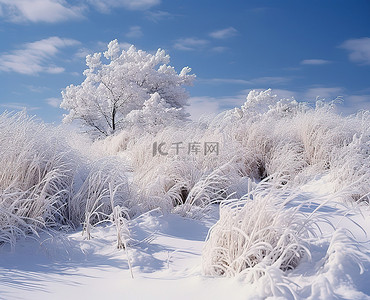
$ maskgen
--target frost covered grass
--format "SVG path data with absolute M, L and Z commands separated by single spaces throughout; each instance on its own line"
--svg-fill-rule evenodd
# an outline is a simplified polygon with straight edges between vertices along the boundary
M 318 102 L 315 107 L 289 99 L 277 99 L 268 91 L 250 92 L 243 107 L 225 112 L 210 120 L 154 125 L 148 130 L 140 122 L 102 140 L 88 141 L 78 135 L 71 135 L 63 129 L 38 122 L 22 113 L 5 113 L 0 116 L 0 244 L 14 246 L 21 237 L 38 236 L 43 231 L 80 228 L 84 239 L 92 243 L 102 230 L 112 227 L 115 247 L 126 251 L 126 257 L 132 278 L 137 261 L 144 263 L 151 254 L 130 247 L 141 244 L 132 242 L 132 224 L 153 212 L 196 219 L 206 218 L 216 205 L 219 209 L 219 219 L 209 232 L 202 255 L 203 271 L 198 273 L 212 277 L 241 277 L 244 283 L 255 287 L 263 285 L 261 296 L 292 297 L 323 293 L 330 296 L 341 283 L 335 280 L 336 276 L 345 277 L 339 266 L 339 260 L 345 261 L 342 268 L 348 268 L 349 261 L 357 263 L 365 272 L 370 264 L 368 246 L 363 247 L 343 229 L 331 222 L 331 213 L 342 219 L 367 213 L 370 194 L 370 113 L 365 111 L 348 117 L 337 115 L 331 105 Z M 293 287 L 289 280 L 308 266 L 318 277 L 327 275 L 326 286 L 310 278 L 310 291 Z M 191 152 L 187 145 L 194 142 L 201 146 L 208 142 L 218 142 L 218 153 Z M 325 187 L 325 197 L 314 198 L 310 190 L 316 182 Z M 159 154 L 157 146 L 163 141 L 168 155 Z M 143 226 L 154 226 L 158 220 L 150 217 Z M 332 240 L 323 234 L 326 225 L 334 235 Z M 168 267 L 175 249 L 166 253 Z M 352 270 L 349 276 L 356 278 L 356 272 Z M 349 249 L 345 255 L 341 248 Z M 178 153 L 173 145 L 180 146 Z M 315 257 L 319 248 L 320 258 Z M 146 236 L 143 241 L 151 240 Z
M 355 230 L 366 230 L 351 219 L 355 212 L 345 205 L 334 201 L 332 197 L 326 198 L 319 204 L 312 205 L 312 199 L 306 199 L 300 195 L 288 190 L 266 189 L 266 183 L 262 182 L 242 198 L 223 200 L 219 207 L 219 219 L 209 230 L 202 253 L 202 270 L 204 275 L 212 277 L 236 277 L 246 284 L 251 284 L 258 290 L 254 293 L 262 299 L 271 296 L 292 299 L 308 298 L 313 299 L 327 299 L 333 297 L 346 299 L 366 297 L 364 293 L 356 291 L 356 288 L 367 291 L 363 282 L 367 280 L 370 264 L 370 253 L 367 232 L 363 232 L 367 242 L 359 242 L 354 237 Z M 343 227 L 343 217 L 349 222 Z
M 267 192 L 256 189 L 240 199 L 226 200 L 220 203 L 220 219 L 210 230 L 203 252 L 203 270 L 206 275 L 233 277 L 237 275 L 243 277 L 248 282 L 254 282 L 266 274 L 270 266 L 283 272 L 295 269 L 303 257 L 310 257 L 310 252 L 308 248 L 308 241 L 314 234 L 313 220 L 299 210 L 302 205 L 289 208 L 285 207 L 291 199 L 283 199 L 283 192 Z
M 115 154 L 127 158 L 131 163 L 134 173 L 134 182 L 150 202 L 153 197 L 165 199 L 167 209 L 185 202 L 183 198 L 190 194 L 193 187 L 202 185 L 207 176 L 212 176 L 212 191 L 223 195 L 223 199 L 233 192 L 245 191 L 245 187 L 236 183 L 248 177 L 258 182 L 268 177 L 278 185 L 286 185 L 292 188 L 302 185 L 318 174 L 328 174 L 332 179 L 333 192 L 342 192 L 343 200 L 369 202 L 370 130 L 370 112 L 360 112 L 356 115 L 346 117 L 338 115 L 331 103 L 325 104 L 318 101 L 314 107 L 288 99 L 278 99 L 268 90 L 260 92 L 253 91 L 248 95 L 246 103 L 240 108 L 224 112 L 212 120 L 177 124 L 145 133 L 138 127 L 125 130 L 116 135 L 105 140 L 95 142 L 93 148 L 110 155 Z M 188 145 L 197 141 L 201 146 L 206 142 L 219 142 L 219 155 L 204 155 L 203 152 L 189 154 Z M 153 145 L 165 142 L 165 149 L 169 154 L 165 156 L 159 154 L 153 155 Z M 218 197 L 207 193 L 210 197 L 208 201 L 193 202 L 205 205 Z M 177 154 L 173 147 L 180 142 L 182 148 Z
M 105 158 L 94 163 L 70 146 L 65 138 L 67 133 L 61 129 L 52 127 L 35 121 L 22 113 L 15 114 L 5 113 L 0 116 L 0 155 L 1 159 L 0 176 L 0 241 L 15 245 L 17 238 L 31 234 L 37 235 L 40 230 L 53 229 L 58 229 L 65 226 L 74 227 L 84 223 L 85 228 L 90 228 L 112 211 L 109 199 L 109 184 L 115 188 L 114 206 L 123 206 L 128 197 L 127 178 L 125 172 L 125 166 L 120 159 Z
M 87 230 L 111 213 L 112 208 L 109 202 L 109 183 L 119 187 L 115 195 L 116 205 L 126 208 L 131 217 L 158 207 L 167 212 L 175 211 L 185 215 L 194 215 L 194 208 L 206 208 L 209 204 L 222 201 L 235 192 L 239 197 L 247 192 L 245 181 L 251 180 L 257 182 L 266 178 L 276 186 L 294 188 L 300 186 L 318 174 L 328 174 L 334 192 L 340 192 L 344 201 L 369 202 L 370 158 L 369 154 L 370 118 L 369 112 L 362 112 L 355 116 L 344 117 L 336 114 L 330 105 L 318 102 L 315 108 L 292 100 L 278 99 L 268 90 L 261 92 L 252 91 L 248 96 L 246 103 L 240 108 L 224 112 L 212 120 L 174 124 L 146 132 L 139 125 L 132 126 L 116 135 L 84 146 L 79 145 L 76 138 L 67 138 L 64 130 L 39 123 L 21 114 L 1 114 L 1 153 L 2 159 L 1 174 L 2 209 L 3 219 L 12 221 L 3 221 L 2 238 L 13 243 L 13 237 L 41 228 L 57 225 L 84 225 Z M 218 142 L 219 154 L 189 153 L 186 145 L 193 142 L 202 145 L 206 142 Z M 166 143 L 168 155 L 153 155 L 153 144 Z M 181 143 L 179 154 L 170 147 L 177 143 Z
M 1 149 L 0 188 L 1 195 L 0 200 L 0 241 L 5 242 L 10 242 L 13 246 L 17 237 L 29 233 L 36 233 L 38 229 L 68 223 L 65 208 L 70 196 L 70 189 L 73 182 L 74 160 L 78 165 L 78 158 L 58 137 L 58 131 L 43 124 L 38 123 L 27 117 L 23 113 L 15 114 L 4 113 L 0 117 L 0 145 Z

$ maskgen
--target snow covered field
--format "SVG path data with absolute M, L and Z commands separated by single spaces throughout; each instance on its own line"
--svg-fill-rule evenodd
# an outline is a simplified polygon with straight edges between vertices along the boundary
M 23 115 L 2 114 L 0 118 L 0 141 L 2 166 L 0 173 L 0 299 L 150 299 L 370 299 L 370 269 L 369 144 L 369 113 L 365 112 L 347 118 L 337 115 L 324 105 L 312 108 L 291 101 L 274 99 L 269 91 L 251 93 L 243 107 L 220 115 L 213 120 L 172 127 L 161 127 L 146 135 L 142 128 L 131 128 L 112 137 L 92 143 L 79 136 L 34 121 Z M 200 153 L 186 154 L 153 155 L 154 144 L 182 142 L 219 142 L 219 153 L 207 156 Z
M 144 214 L 130 222 L 130 230 L 132 234 L 127 251 L 117 249 L 115 231 L 113 227 L 96 227 L 92 233 L 93 238 L 88 241 L 83 238 L 80 230 L 71 234 L 42 235 L 40 240 L 27 240 L 19 242 L 14 253 L 7 247 L 1 247 L 0 266 L 1 282 L 0 299 L 91 299 L 100 299 L 108 296 L 113 299 L 223 299 L 232 297 L 232 299 L 262 299 L 270 295 L 271 284 L 281 291 L 276 294 L 288 299 L 293 299 L 292 290 L 298 299 L 304 298 L 313 299 L 370 299 L 369 273 L 370 263 L 369 256 L 370 246 L 366 234 L 370 229 L 370 210 L 368 206 L 355 209 L 350 216 L 358 225 L 343 217 L 341 213 L 336 213 L 338 206 L 328 203 L 322 210 L 334 225 L 350 229 L 361 246 L 352 241 L 341 229 L 333 237 L 331 229 L 327 228 L 320 239 L 310 245 L 312 260 L 306 259 L 293 271 L 289 272 L 282 277 L 262 278 L 261 282 L 250 284 L 234 278 L 218 278 L 202 275 L 202 250 L 208 230 L 217 220 L 217 204 L 210 209 L 209 215 L 200 220 L 185 218 L 175 214 L 163 214 L 157 209 Z M 304 197 L 312 199 L 312 206 L 306 209 L 315 209 L 317 199 L 328 196 L 316 190 L 325 189 L 325 182 L 313 182 L 305 187 Z M 133 279 L 131 276 L 126 255 L 131 260 Z M 362 254 L 351 252 L 357 246 Z M 329 244 L 332 249 L 328 251 Z

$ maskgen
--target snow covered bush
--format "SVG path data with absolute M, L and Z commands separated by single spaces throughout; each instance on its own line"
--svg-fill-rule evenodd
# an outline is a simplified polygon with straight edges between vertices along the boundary
M 116 206 L 128 209 L 129 205 L 134 205 L 132 201 L 130 203 L 130 189 L 128 185 L 128 180 L 126 174 L 126 165 L 122 160 L 107 157 L 91 163 L 87 176 L 83 176 L 83 183 L 74 189 L 74 193 L 70 200 L 69 206 L 71 221 L 77 225 L 83 223 L 88 237 L 90 236 L 91 229 L 93 225 L 100 222 L 108 217 Z
M 1 160 L 0 173 L 0 243 L 5 242 L 14 245 L 18 237 L 33 233 L 49 228 L 57 229 L 64 225 L 77 226 L 84 222 L 85 226 L 91 226 L 104 218 L 108 218 L 113 209 L 109 194 L 109 184 L 115 189 L 114 198 L 114 206 L 128 207 L 129 191 L 126 174 L 126 164 L 117 158 L 104 158 L 95 162 L 71 147 L 65 137 L 69 135 L 63 129 L 54 127 L 35 121 L 22 112 L 17 114 L 3 113 L 0 117 L 0 156 Z
M 13 114 L 3 113 L 0 117 L 0 155 L 1 159 L 0 174 L 0 241 L 10 242 L 13 246 L 17 237 L 29 233 L 35 233 L 38 229 L 68 222 L 68 218 L 66 214 L 66 205 L 69 201 L 75 168 L 80 159 L 66 144 L 58 135 L 62 133 L 56 129 L 41 123 L 36 122 L 22 113 Z
M 166 127 L 160 130 L 155 134 L 148 133 L 133 139 L 127 144 L 126 150 L 117 153 L 126 158 L 131 162 L 133 170 L 133 183 L 142 196 L 139 196 L 141 206 L 149 208 L 162 207 L 166 212 L 175 207 L 182 206 L 181 210 L 185 215 L 193 206 L 204 207 L 214 201 L 223 199 L 230 193 L 229 186 L 240 179 L 239 168 L 234 148 L 228 143 L 223 134 L 212 129 L 206 130 L 197 124 L 188 123 L 181 127 L 177 126 Z M 204 146 L 205 142 L 218 142 L 219 154 L 213 153 L 204 154 Z M 195 141 L 200 148 L 198 153 L 189 152 L 189 148 Z M 159 154 L 155 146 L 165 142 L 163 149 L 168 155 Z M 114 141 L 120 138 L 120 134 L 110 140 Z M 177 144 L 179 146 L 178 154 L 176 148 Z
M 249 93 L 246 103 L 239 109 L 235 109 L 222 114 L 212 122 L 212 126 L 222 128 L 228 135 L 229 139 L 239 144 L 242 155 L 237 155 L 242 162 L 242 171 L 245 175 L 259 180 L 274 174 L 273 180 L 290 185 L 292 187 L 302 184 L 317 174 L 329 174 L 336 186 L 335 191 L 343 191 L 352 199 L 359 199 L 366 200 L 370 191 L 368 187 L 369 161 L 370 125 L 369 112 L 364 112 L 346 117 L 336 114 L 332 103 L 317 102 L 315 107 L 311 107 L 306 103 L 298 103 L 294 100 L 282 99 L 273 96 L 270 90 L 258 92 L 254 91 Z
M 284 200 L 283 193 L 271 190 L 266 192 L 258 187 L 243 198 L 223 201 L 220 205 L 220 216 L 218 221 L 210 230 L 202 253 L 203 265 L 203 271 L 206 275 L 231 277 L 236 276 L 242 276 L 247 281 L 253 283 L 266 274 L 269 267 L 273 267 L 282 271 L 287 271 L 295 269 L 304 256 L 310 257 L 310 253 L 307 247 L 307 242 L 313 232 L 311 221 L 306 215 L 299 211 L 299 206 L 288 208 L 289 199 Z
M 299 103 L 293 99 L 280 99 L 273 95 L 271 90 L 250 92 L 242 108 L 224 112 L 210 121 L 177 123 L 171 123 L 171 118 L 160 118 L 160 114 L 155 113 L 151 116 L 150 111 L 156 112 L 162 101 L 158 95 L 153 96 L 144 110 L 133 111 L 131 116 L 136 120 L 131 127 L 114 136 L 95 142 L 93 147 L 105 150 L 108 155 L 117 154 L 129 160 L 134 171 L 133 175 L 135 185 L 143 194 L 148 207 L 154 208 L 156 204 L 167 209 L 180 203 L 201 203 L 189 200 L 195 198 L 191 188 L 201 186 L 207 176 L 212 176 L 225 166 L 230 170 L 216 180 L 218 191 L 245 191 L 245 187 L 235 184 L 247 177 L 258 181 L 268 178 L 279 186 L 285 185 L 295 187 L 305 183 L 317 174 L 331 174 L 337 191 L 342 191 L 345 198 L 366 200 L 369 192 L 367 182 L 369 177 L 368 160 L 369 136 L 370 121 L 366 113 L 356 116 L 344 117 L 336 114 L 331 104 L 317 103 L 316 107 L 311 107 L 306 103 Z M 188 153 L 187 144 L 194 142 L 202 143 L 218 141 L 220 150 L 217 155 L 206 156 L 201 153 Z M 153 154 L 153 148 L 163 142 L 167 155 Z M 178 153 L 174 150 L 177 143 L 181 143 Z
M 211 203 L 223 200 L 235 192 L 240 196 L 246 192 L 245 179 L 250 178 L 255 181 L 268 180 L 271 184 L 280 188 L 296 188 L 318 174 L 330 176 L 334 192 L 340 192 L 344 199 L 369 202 L 369 156 L 370 120 L 368 112 L 346 117 L 335 114 L 330 105 L 319 104 L 314 108 L 291 99 L 279 99 L 269 90 L 249 93 L 246 103 L 239 109 L 224 112 L 211 121 L 195 122 L 173 122 L 182 109 L 169 104 L 170 95 L 155 91 L 142 108 L 129 111 L 126 121 L 130 121 L 131 125 L 114 135 L 88 145 L 75 147 L 60 129 L 36 122 L 21 114 L 3 114 L 0 119 L 1 156 L 3 161 L 0 172 L 4 220 L 17 213 L 12 229 L 3 229 L 3 233 L 13 230 L 18 234 L 25 231 L 17 229 L 25 226 L 27 232 L 43 227 L 69 223 L 74 226 L 83 223 L 87 230 L 109 216 L 116 205 L 127 211 L 130 216 L 159 207 L 166 211 L 176 211 L 185 215 L 191 215 L 192 207 L 205 207 Z M 195 142 L 199 147 L 208 142 L 218 142 L 219 152 L 206 155 L 201 151 L 191 152 L 188 146 Z M 113 188 L 119 187 L 116 192 L 117 203 L 112 207 L 109 200 L 109 184 L 113 184 Z M 168 155 L 159 155 L 157 145 L 164 142 Z M 21 207 L 32 207 L 33 214 Z M 132 55 L 146 56 L 133 50 Z
M 362 112 L 355 116 L 357 117 L 347 121 L 352 121 L 358 130 L 348 141 L 342 148 L 336 149 L 331 153 L 331 163 L 329 176 L 332 183 L 333 183 L 335 192 L 340 192 L 346 196 L 343 198 L 357 201 L 370 203 L 370 121 L 370 112 Z

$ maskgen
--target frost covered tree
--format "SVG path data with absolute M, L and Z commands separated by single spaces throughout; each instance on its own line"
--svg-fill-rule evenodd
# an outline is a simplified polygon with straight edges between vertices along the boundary
M 148 132 L 155 132 L 161 129 L 165 126 L 170 125 L 177 120 L 182 120 L 186 117 L 184 112 L 182 108 L 173 107 L 162 98 L 161 97 L 158 92 L 155 92 L 149 99 L 144 102 L 142 109 L 138 110 L 133 110 L 126 116 L 126 121 L 132 125 L 134 124 L 144 130 Z
M 85 80 L 79 85 L 69 85 L 62 93 L 63 100 L 60 107 L 69 111 L 64 117 L 63 121 L 67 123 L 76 120 L 80 120 L 83 126 L 93 133 L 99 135 L 107 136 L 124 127 L 126 122 L 126 117 L 131 111 L 145 109 L 148 116 L 147 109 L 154 106 L 158 109 L 154 102 L 162 102 L 158 107 L 163 107 L 162 114 L 174 112 L 171 108 L 175 109 L 177 118 L 185 120 L 186 116 L 182 109 L 187 104 L 188 94 L 184 87 L 186 85 L 191 85 L 195 78 L 195 74 L 189 74 L 191 70 L 189 67 L 184 67 L 179 74 L 169 64 L 170 56 L 160 49 L 154 55 L 131 46 L 127 51 L 121 51 L 118 41 L 113 39 L 108 45 L 108 49 L 103 53 L 106 60 L 105 64 L 100 53 L 86 56 L 86 64 L 88 68 L 84 72 Z M 155 94 L 159 94 L 152 99 L 153 105 L 148 103 L 144 106 L 145 101 L 149 100 Z

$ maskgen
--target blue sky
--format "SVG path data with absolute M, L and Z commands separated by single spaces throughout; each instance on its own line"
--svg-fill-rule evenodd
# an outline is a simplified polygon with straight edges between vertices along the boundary
M 271 1 L 159 0 L 83 0 L 79 1 L 61 0 L 0 0 L 0 111 L 27 108 L 28 113 L 49 122 L 60 123 L 64 111 L 58 107 L 61 100 L 61 91 L 70 84 L 80 84 L 84 79 L 82 73 L 85 68 L 85 55 L 105 50 L 108 42 L 117 38 L 124 48 L 133 43 L 139 50 L 154 51 L 159 48 L 165 49 L 171 56 L 171 63 L 179 72 L 183 66 L 190 66 L 197 77 L 194 86 L 190 88 L 189 111 L 196 116 L 242 105 L 249 90 L 272 88 L 281 97 L 293 97 L 302 101 L 314 101 L 318 96 L 329 101 L 340 95 L 344 102 L 340 109 L 343 113 L 352 113 L 360 109 L 370 109 L 370 0 Z

